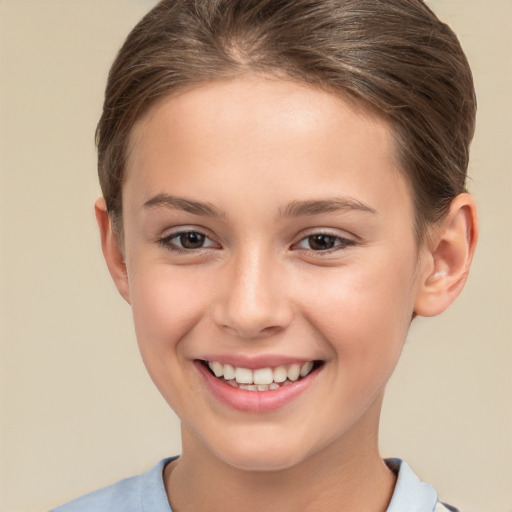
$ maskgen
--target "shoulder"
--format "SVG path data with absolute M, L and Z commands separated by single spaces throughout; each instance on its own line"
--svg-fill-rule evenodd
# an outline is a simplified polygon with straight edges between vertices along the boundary
M 54 509 L 50 512 L 105 512 L 118 509 L 127 512 L 141 511 L 140 500 L 140 496 L 141 476 L 135 476 L 120 481 L 114 484 L 90 493 L 75 499 L 68 503 Z
M 124 479 L 114 484 L 82 496 L 52 510 L 49 512 L 112 512 L 116 511 L 131 512 L 141 512 L 148 509 L 147 505 L 151 504 L 150 510 L 157 512 L 172 512 L 168 503 L 162 476 L 165 465 L 174 459 L 170 458 L 162 460 L 145 473 Z

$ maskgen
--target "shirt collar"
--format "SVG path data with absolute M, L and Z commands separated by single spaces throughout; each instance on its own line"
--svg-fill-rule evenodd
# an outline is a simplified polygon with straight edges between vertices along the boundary
M 389 468 L 397 474 L 397 480 L 394 492 L 390 503 L 386 512 L 432 512 L 436 505 L 438 498 L 436 490 L 429 484 L 421 481 L 407 464 L 400 459 L 392 458 L 385 461 Z
M 388 467 L 397 474 L 397 480 L 391 501 L 386 512 L 433 512 L 439 497 L 433 486 L 420 480 L 405 461 L 395 458 L 385 460 Z M 145 510 L 151 510 L 157 512 L 172 512 L 169 506 L 163 480 L 163 470 L 165 465 L 177 457 L 173 457 L 161 461 L 143 476 L 141 495 Z

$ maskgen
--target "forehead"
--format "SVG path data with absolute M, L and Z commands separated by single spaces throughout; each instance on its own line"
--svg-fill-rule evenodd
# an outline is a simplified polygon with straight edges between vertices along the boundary
M 266 77 L 250 76 L 229 81 L 209 82 L 168 96 L 153 106 L 134 128 L 131 140 L 126 183 L 137 192 L 142 203 L 168 186 L 188 192 L 188 183 L 196 178 L 196 191 L 211 196 L 218 187 L 219 178 L 223 180 L 225 187 L 241 191 L 249 184 L 256 190 L 263 184 L 277 197 L 279 187 L 288 195 L 307 195 L 306 187 L 314 194 L 324 195 L 333 184 L 333 178 L 342 177 L 343 194 L 375 195 L 384 185 L 403 188 L 403 177 L 398 168 L 392 130 L 388 121 L 356 100 L 315 87 L 291 81 Z
M 203 130 L 203 134 L 210 136 L 216 133 L 218 125 L 228 123 L 237 128 L 243 127 L 246 131 L 249 121 L 256 131 L 260 126 L 271 127 L 279 131 L 281 127 L 293 127 L 295 132 L 302 126 L 307 130 L 314 123 L 334 126 L 340 123 L 339 113 L 351 112 L 353 122 L 357 121 L 362 126 L 372 124 L 374 131 L 378 131 L 386 137 L 392 136 L 391 126 L 382 113 L 368 103 L 349 94 L 324 87 L 266 75 L 249 74 L 230 80 L 218 80 L 201 83 L 177 90 L 158 100 L 134 126 L 130 138 L 129 151 L 133 150 L 151 127 L 156 128 L 157 123 L 179 123 L 179 129 L 185 137 L 189 135 L 187 128 L 191 129 L 193 137 L 197 135 L 199 130 Z

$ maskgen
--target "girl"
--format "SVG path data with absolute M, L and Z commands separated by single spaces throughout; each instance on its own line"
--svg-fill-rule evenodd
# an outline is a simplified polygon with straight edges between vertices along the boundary
M 105 259 L 120 294 L 131 305 L 140 352 L 154 383 L 182 421 L 182 454 L 162 461 L 146 474 L 123 481 L 62 506 L 55 511 L 201 511 L 262 510 L 430 512 L 455 509 L 441 504 L 433 487 L 420 481 L 406 463 L 398 459 L 382 460 L 378 448 L 378 424 L 385 386 L 393 371 L 414 316 L 437 316 L 455 300 L 466 280 L 477 238 L 476 206 L 465 190 L 468 151 L 474 128 L 475 100 L 471 72 L 455 35 L 419 0 L 163 0 L 132 30 L 111 69 L 97 138 L 102 196 L 95 205 Z

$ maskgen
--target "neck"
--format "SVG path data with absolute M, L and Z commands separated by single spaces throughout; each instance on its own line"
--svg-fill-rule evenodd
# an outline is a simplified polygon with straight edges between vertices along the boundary
M 272 509 L 287 512 L 299 510 L 306 512 L 341 512 L 357 510 L 363 512 L 385 512 L 393 492 L 396 478 L 382 460 L 378 452 L 377 428 L 364 431 L 359 424 L 340 439 L 291 468 L 274 471 L 248 471 L 231 466 L 218 458 L 204 447 L 197 449 L 197 441 L 187 430 L 183 428 L 183 454 L 175 463 L 167 467 L 164 477 L 173 512 L 235 512 L 248 509 L 252 512 L 267 512 Z

